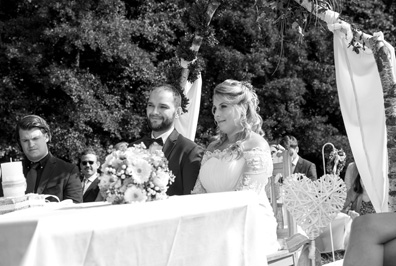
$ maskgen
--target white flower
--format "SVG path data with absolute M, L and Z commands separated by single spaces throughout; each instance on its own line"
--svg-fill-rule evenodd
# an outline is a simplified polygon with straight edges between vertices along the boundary
M 155 200 L 163 200 L 168 198 L 168 195 L 165 193 L 157 193 L 155 196 Z
M 115 176 L 106 174 L 103 174 L 99 177 L 100 181 L 98 185 L 100 190 L 102 190 L 106 191 L 111 187 L 113 187 L 118 180 L 119 179 Z
M 139 202 L 143 202 L 147 200 L 147 196 L 144 190 L 139 188 L 135 186 L 131 186 L 127 188 L 124 194 L 124 200 L 126 203 Z
M 152 181 L 156 187 L 157 187 L 161 190 L 165 189 L 168 184 L 169 180 L 170 177 L 168 173 L 165 172 L 160 169 L 159 169 L 156 174 L 157 175 L 153 176 Z
M 131 166 L 127 167 L 125 170 L 125 174 L 129 176 L 131 176 L 133 174 L 133 170 Z
M 122 184 L 122 182 L 120 178 L 118 178 L 116 182 L 114 184 L 114 188 L 117 189 L 121 188 Z
M 151 158 L 153 166 L 156 167 L 157 167 L 161 166 L 163 159 L 162 157 L 156 154 L 153 154 Z
M 305 175 L 301 173 L 296 173 L 294 174 L 293 174 L 287 177 L 286 178 L 287 181 L 298 181 L 302 179 L 307 178 L 306 175 Z
M 141 159 L 137 159 L 132 167 L 132 175 L 134 180 L 137 184 L 141 184 L 148 181 L 152 170 L 152 166 L 145 160 Z
M 106 201 L 112 203 L 114 202 L 116 198 L 117 198 L 115 194 L 108 194 L 106 198 Z
M 148 149 L 150 153 L 154 153 L 153 154 L 157 151 L 162 151 L 162 146 L 157 143 L 158 142 L 153 142 Z

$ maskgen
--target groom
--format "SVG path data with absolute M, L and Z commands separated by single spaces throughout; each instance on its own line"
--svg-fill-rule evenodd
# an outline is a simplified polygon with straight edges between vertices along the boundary
M 167 192 L 168 196 L 177 195 L 183 195 L 190 194 L 194 186 L 199 173 L 203 150 L 200 146 L 178 133 L 174 126 L 174 122 L 181 114 L 181 95 L 172 85 L 166 84 L 152 88 L 146 109 L 148 124 L 151 129 L 151 136 L 147 136 L 131 144 L 135 144 L 144 143 L 148 148 L 154 141 L 163 146 L 163 151 L 169 162 L 169 168 L 175 176 L 175 181 L 170 186 Z

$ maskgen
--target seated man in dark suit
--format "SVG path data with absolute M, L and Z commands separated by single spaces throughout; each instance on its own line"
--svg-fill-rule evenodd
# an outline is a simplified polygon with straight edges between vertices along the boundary
M 304 159 L 298 155 L 299 149 L 298 143 L 297 139 L 293 136 L 284 136 L 279 144 L 289 151 L 289 153 L 292 165 L 291 166 L 291 171 L 294 175 L 294 173 L 299 173 L 303 174 L 309 178 L 313 181 L 317 180 L 317 175 L 316 168 L 315 164 L 305 159 Z
M 83 198 L 83 202 L 94 202 L 98 196 L 99 190 L 98 184 L 100 182 L 98 170 L 101 164 L 99 160 L 98 156 L 94 149 L 88 148 L 82 152 L 80 158 L 79 163 L 81 174 L 83 175 L 82 180 Z
M 153 88 L 148 101 L 146 110 L 147 114 L 148 124 L 152 130 L 151 135 L 134 142 L 133 144 L 138 144 L 142 142 L 148 147 L 153 143 L 153 139 L 163 145 L 163 151 L 169 162 L 169 168 L 175 176 L 175 182 L 168 188 L 167 195 L 183 195 L 190 194 L 195 184 L 200 168 L 200 164 L 203 153 L 203 149 L 195 143 L 181 135 L 174 127 L 174 120 L 180 116 L 181 112 L 181 102 L 182 98 L 179 91 L 171 85 L 165 84 Z
M 47 143 L 51 141 L 51 134 L 50 129 L 46 121 L 41 117 L 34 115 L 29 115 L 24 117 L 17 123 L 16 130 L 16 138 L 24 154 L 24 158 L 22 162 L 23 168 L 23 172 L 26 178 L 27 186 L 26 193 L 33 193 L 51 195 L 58 197 L 60 201 L 67 199 L 71 199 L 76 203 L 82 202 L 82 189 L 77 166 L 62 160 L 54 156 L 49 152 Z M 56 200 L 50 197 L 48 200 Z

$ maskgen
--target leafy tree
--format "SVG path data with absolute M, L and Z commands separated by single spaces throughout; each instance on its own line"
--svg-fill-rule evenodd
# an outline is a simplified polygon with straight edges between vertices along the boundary
M 145 121 L 144 115 L 145 97 L 149 88 L 152 84 L 164 79 L 163 75 L 157 71 L 156 65 L 159 61 L 156 56 L 165 57 L 161 50 L 172 51 L 159 37 L 163 35 L 168 42 L 172 41 L 168 36 L 174 35 L 174 30 L 165 25 L 163 30 L 157 26 L 158 20 L 155 16 L 148 19 L 151 14 L 138 14 L 133 20 L 126 17 L 125 4 L 121 1 L 108 0 L 103 1 L 16 1 L 2 1 L 1 5 L 9 8 L 14 12 L 3 12 L 11 15 L 3 16 L 1 52 L 2 68 L 1 98 L 3 102 L 2 118 L 6 127 L 2 128 L 2 135 L 6 136 L 5 143 L 11 140 L 15 121 L 26 114 L 33 113 L 43 116 L 49 122 L 54 134 L 53 143 L 53 153 L 70 160 L 76 159 L 79 151 L 87 145 L 93 145 L 103 152 L 105 147 L 122 139 L 133 139 L 139 137 Z M 151 49 L 141 48 L 148 45 L 150 40 L 155 40 L 151 45 Z M 141 23 L 154 26 L 148 29 Z M 175 8 L 171 7 L 174 13 L 179 13 Z
M 107 146 L 123 140 L 132 141 L 146 132 L 145 103 L 150 87 L 169 78 L 171 67 L 177 63 L 176 55 L 184 41 L 189 42 L 196 29 L 199 6 L 204 8 L 208 1 L 156 0 L 84 0 L 69 1 L 61 0 L 0 0 L 0 119 L 2 123 L 0 149 L 10 154 L 15 154 L 14 126 L 16 121 L 24 115 L 34 113 L 42 116 L 49 122 L 54 134 L 52 153 L 71 161 L 76 160 L 78 152 L 86 146 L 93 145 L 104 154 Z M 285 134 L 294 134 L 300 141 L 302 155 L 315 162 L 321 174 L 321 148 L 324 143 L 331 142 L 338 148 L 343 147 L 347 152 L 348 158 L 352 158 L 339 107 L 334 71 L 332 35 L 324 26 L 291 6 L 295 1 L 282 0 L 274 1 L 232 1 L 222 1 L 214 16 L 198 54 L 198 61 L 202 63 L 203 90 L 197 137 L 196 142 L 207 145 L 216 129 L 211 111 L 211 100 L 213 87 L 227 78 L 249 81 L 255 87 L 260 100 L 260 113 L 264 120 L 264 130 L 269 141 L 275 141 Z M 395 44 L 395 6 L 386 1 L 349 1 L 340 6 L 342 18 L 369 33 L 380 30 L 384 31 L 386 40 Z M 291 26 L 296 22 L 311 22 L 301 29 L 303 36 Z M 279 11 L 280 6 L 289 13 L 281 18 Z M 258 8 L 260 3 L 269 4 L 263 9 Z

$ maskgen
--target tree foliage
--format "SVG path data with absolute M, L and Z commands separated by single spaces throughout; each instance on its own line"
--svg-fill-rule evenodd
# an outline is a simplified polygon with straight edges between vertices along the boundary
M 94 146 L 104 154 L 107 146 L 123 140 L 132 141 L 146 133 L 145 102 L 150 87 L 157 83 L 166 81 L 169 76 L 171 66 L 177 63 L 176 56 L 182 42 L 190 41 L 197 28 L 197 3 L 204 5 L 206 1 L 156 0 L 76 0 L 72 1 L 58 0 L 0 0 L 0 119 L 2 123 L 0 143 L 1 149 L 11 155 L 17 146 L 14 137 L 15 122 L 28 113 L 41 115 L 49 122 L 54 135 L 51 151 L 58 156 L 74 162 L 80 151 L 88 145 Z M 209 38 L 204 40 L 197 57 L 202 64 L 203 92 L 196 142 L 206 145 L 215 129 L 211 108 L 212 91 L 215 85 L 229 78 L 248 81 L 253 84 L 260 99 L 260 113 L 264 120 L 264 129 L 268 140 L 275 142 L 285 134 L 295 135 L 300 141 L 302 156 L 312 159 L 321 170 L 321 148 L 327 141 L 347 151 L 348 157 L 352 157 L 340 111 L 335 81 L 332 40 L 332 34 L 323 25 L 290 7 L 292 1 L 223 1 L 216 12 L 206 33 Z M 382 30 L 390 43 L 395 43 L 395 7 L 386 1 L 349 1 L 340 5 L 342 19 L 369 33 Z M 300 21 L 304 18 L 308 23 L 302 28 L 303 38 L 293 26 L 293 16 Z M 282 7 L 290 11 L 290 15 L 283 22 L 277 7 Z M 258 10 L 257 3 L 267 3 L 266 8 Z

